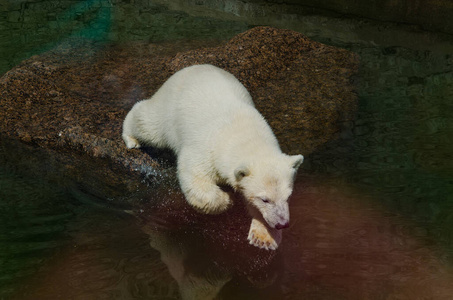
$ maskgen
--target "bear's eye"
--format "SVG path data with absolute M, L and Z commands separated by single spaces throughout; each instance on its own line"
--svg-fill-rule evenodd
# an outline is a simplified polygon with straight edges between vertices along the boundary
M 261 202 L 268 203 L 269 203 L 269 200 L 266 198 L 259 198 L 263 201 Z

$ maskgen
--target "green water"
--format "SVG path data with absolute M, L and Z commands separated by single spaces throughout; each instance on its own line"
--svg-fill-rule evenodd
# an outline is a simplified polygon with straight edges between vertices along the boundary
M 0 277 L 0 298 L 5 299 L 17 289 L 20 289 L 25 279 L 35 274 L 51 255 L 67 242 L 66 223 L 74 216 L 66 195 L 56 188 L 44 184 L 35 178 L 24 178 L 7 169 L 0 168 L 0 264 L 1 268 Z
M 360 54 L 362 62 L 358 83 L 359 91 L 359 108 L 357 120 L 350 124 L 350 130 L 344 134 L 342 139 L 327 146 L 326 150 L 313 155 L 314 172 L 326 172 L 357 186 L 369 194 L 375 195 L 388 209 L 402 214 L 424 225 L 433 237 L 451 252 L 453 248 L 453 166 L 452 154 L 453 142 L 451 138 L 453 131 L 453 62 L 450 55 L 412 50 L 397 47 L 358 49 L 353 46 L 352 50 Z
M 312 199 L 313 204 L 293 204 L 292 216 L 305 228 L 299 236 L 295 227 L 284 236 L 288 246 L 282 250 L 287 254 L 286 268 L 294 273 L 284 276 L 277 292 L 290 299 L 294 296 L 316 299 L 415 299 L 446 299 L 453 261 L 453 66 L 452 37 L 419 31 L 403 26 L 312 16 L 292 18 L 292 22 L 270 17 L 259 21 L 225 18 L 223 14 L 172 10 L 148 1 L 10 1 L 0 9 L 0 75 L 24 59 L 42 52 L 70 38 L 94 39 L 102 43 L 122 43 L 132 40 L 155 42 L 197 40 L 202 41 L 227 39 L 256 25 L 276 25 L 296 29 L 316 40 L 347 48 L 361 56 L 360 71 L 356 81 L 359 97 L 359 107 L 356 120 L 347 124 L 339 139 L 331 142 L 306 158 L 298 184 L 302 186 L 301 198 Z M 2 158 L 0 168 L 0 299 L 55 299 L 59 297 L 78 299 L 176 299 L 180 297 L 177 284 L 160 258 L 161 246 L 150 247 L 147 235 L 139 230 L 132 218 L 95 208 L 63 187 L 54 186 L 51 181 L 26 175 L 26 169 L 10 165 Z M 224 299 L 236 299 L 259 295 L 263 300 L 276 295 L 233 279 L 220 293 Z M 336 238 L 346 232 L 363 238 L 351 238 L 352 243 L 368 243 L 366 247 L 360 244 L 356 253 Z M 382 235 L 401 247 L 385 248 Z M 2 145 L 0 155 L 15 150 Z M 337 264 L 349 271 L 332 279 L 341 269 Z M 304 220 L 313 220 L 314 225 L 304 224 Z M 368 232 L 375 232 L 372 238 L 365 238 Z M 359 261 L 357 268 L 346 268 Z M 327 229 L 327 238 L 319 237 Z

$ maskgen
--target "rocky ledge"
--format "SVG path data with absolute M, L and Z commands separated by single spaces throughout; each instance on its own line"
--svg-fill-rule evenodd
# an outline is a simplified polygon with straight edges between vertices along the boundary
M 168 153 L 152 150 L 127 150 L 121 139 L 122 120 L 135 102 L 151 96 L 170 75 L 185 67 L 196 64 L 212 64 L 225 69 L 235 75 L 250 92 L 259 111 L 265 116 L 281 144 L 283 151 L 292 154 L 300 153 L 307 155 L 339 133 L 341 124 L 354 116 L 357 98 L 351 81 L 358 68 L 358 57 L 351 52 L 315 42 L 296 32 L 266 27 L 256 27 L 237 36 L 219 46 L 192 50 L 176 51 L 172 45 L 132 44 L 124 46 L 99 45 L 88 42 L 66 42 L 55 49 L 28 59 L 5 74 L 0 80 L 0 134 L 3 145 L 15 151 L 5 151 L 1 162 L 13 165 L 23 165 L 30 173 L 56 181 L 75 184 L 74 197 L 85 198 L 78 191 L 111 200 L 111 204 L 126 204 L 143 213 L 147 231 L 171 227 L 178 231 L 189 226 L 193 231 L 197 224 L 218 223 L 220 217 L 227 226 L 221 227 L 200 225 L 213 247 L 233 260 L 241 257 L 251 219 L 240 204 L 227 213 L 217 216 L 201 216 L 186 205 L 176 181 L 174 166 Z M 232 245 L 226 248 L 222 246 L 228 240 Z M 238 260 L 237 266 L 241 266 L 244 261 Z M 232 213 L 240 217 L 231 218 Z
M 292 154 L 300 153 L 307 155 L 327 141 L 333 139 L 340 129 L 340 124 L 355 115 L 356 95 L 351 81 L 358 68 L 358 57 L 351 52 L 315 42 L 296 32 L 266 27 L 257 27 L 236 36 L 222 46 L 185 51 L 168 55 L 160 45 L 101 46 L 90 43 L 65 43 L 53 50 L 26 60 L 5 74 L 0 80 L 0 134 L 43 148 L 76 151 L 95 158 L 100 157 L 109 159 L 113 163 L 134 170 L 149 171 L 151 167 L 157 172 L 161 166 L 147 153 L 135 150 L 127 151 L 120 137 L 122 121 L 127 112 L 136 101 L 150 97 L 170 75 L 189 65 L 209 63 L 225 69 L 235 75 L 250 92 L 259 111 L 265 116 L 281 144 L 283 151 Z

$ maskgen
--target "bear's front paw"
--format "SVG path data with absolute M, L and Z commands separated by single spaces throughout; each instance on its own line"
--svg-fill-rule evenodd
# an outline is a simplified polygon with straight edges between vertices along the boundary
M 252 221 L 249 232 L 248 239 L 250 244 L 262 249 L 271 250 L 276 250 L 281 241 L 282 237 L 281 231 L 274 229 L 269 228 L 256 219 L 252 219 Z
M 198 194 L 197 196 L 188 196 L 187 200 L 194 208 L 203 213 L 208 214 L 219 214 L 224 212 L 230 207 L 232 203 L 230 197 L 228 193 L 224 192 L 218 188 L 209 193 Z
M 140 148 L 141 146 L 137 139 L 134 138 L 130 136 L 123 136 L 123 139 L 127 147 L 127 148 L 131 149 L 136 148 Z

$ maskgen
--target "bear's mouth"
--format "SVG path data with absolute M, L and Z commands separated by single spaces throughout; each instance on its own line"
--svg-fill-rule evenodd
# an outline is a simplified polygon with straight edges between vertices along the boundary
M 275 229 L 280 230 L 286 228 L 290 227 L 289 226 L 289 222 L 284 222 L 286 223 L 278 223 L 275 225 Z

